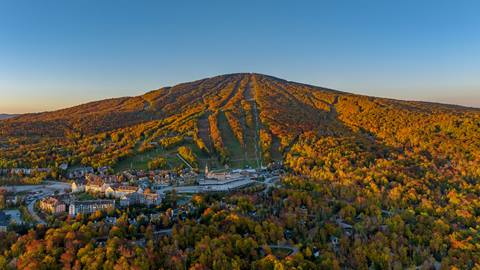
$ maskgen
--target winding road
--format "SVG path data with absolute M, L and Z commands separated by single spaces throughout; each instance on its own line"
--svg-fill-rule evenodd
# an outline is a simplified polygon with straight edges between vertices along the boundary
M 40 191 L 43 193 L 35 199 L 30 202 L 27 206 L 27 208 L 31 216 L 40 224 L 46 225 L 46 222 L 38 216 L 34 209 L 35 203 L 39 200 L 52 195 L 57 191 L 61 194 L 63 194 L 65 190 L 71 188 L 69 183 L 54 181 L 44 181 L 44 184 L 36 185 L 27 185 L 5 186 L 4 188 L 12 192 L 36 192 Z

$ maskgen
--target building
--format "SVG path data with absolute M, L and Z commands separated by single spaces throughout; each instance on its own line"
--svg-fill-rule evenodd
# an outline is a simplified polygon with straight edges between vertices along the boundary
M 162 201 L 162 200 L 161 196 L 157 193 L 152 192 L 149 190 L 145 190 L 143 194 L 144 200 L 144 202 L 143 203 L 147 205 L 159 205 Z
M 85 191 L 91 193 L 105 193 L 105 191 L 110 185 L 106 183 L 99 177 L 95 175 L 89 175 L 88 177 L 88 181 L 85 187 Z
M 243 175 L 237 172 L 230 172 L 226 170 L 221 172 L 217 172 L 209 171 L 208 165 L 206 165 L 204 174 L 205 174 L 204 182 L 205 181 L 220 181 L 218 182 L 227 181 L 232 181 L 241 179 L 245 178 Z
M 80 167 L 82 168 L 77 168 L 70 171 L 67 176 L 71 179 L 76 178 L 78 178 L 86 176 L 88 174 L 93 174 L 94 172 L 93 168 L 91 167 Z
M 126 195 L 124 195 L 120 198 L 120 202 L 121 206 L 126 207 L 132 205 L 136 205 L 145 203 L 144 202 L 144 198 L 143 194 L 138 193 L 134 192 Z
M 66 204 L 60 200 L 54 197 L 49 197 L 42 199 L 39 204 L 40 209 L 45 212 L 52 214 L 57 214 L 61 213 L 66 212 Z
M 59 167 L 59 169 L 64 170 L 64 171 L 68 169 L 68 164 L 66 163 L 62 163 Z
M 135 193 L 139 193 L 144 192 L 136 186 L 120 186 L 115 189 L 114 190 L 114 197 L 117 198 L 121 198 L 124 196 L 131 195 L 129 194 Z
M 6 215 L 3 211 L 0 211 L 0 232 L 6 232 L 10 223 L 10 216 Z
M 115 206 L 115 201 L 113 200 L 90 200 L 86 201 L 80 201 L 72 202 L 69 207 L 69 215 L 74 216 L 78 214 L 90 214 L 95 212 L 98 210 L 102 211 L 110 208 L 114 208 Z
M 80 192 L 84 192 L 86 187 L 84 179 L 76 179 L 78 180 L 74 180 L 71 184 L 71 190 L 73 193 Z

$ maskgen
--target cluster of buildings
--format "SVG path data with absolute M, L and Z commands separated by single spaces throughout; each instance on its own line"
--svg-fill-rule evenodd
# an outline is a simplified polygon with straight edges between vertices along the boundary
M 2 211 L 0 211 L 0 232 L 6 232 L 8 227 L 10 223 L 10 217 L 7 215 Z
M 94 213 L 98 210 L 104 210 L 115 207 L 115 200 L 76 200 L 75 196 L 71 194 L 63 194 L 65 195 L 52 196 L 44 198 L 39 202 L 39 207 L 43 212 L 54 215 L 63 213 L 68 212 L 69 215 L 74 216 L 78 214 L 89 214 Z
M 8 226 L 16 224 L 16 225 L 20 225 L 24 224 L 23 220 L 22 220 L 20 212 L 17 210 L 7 210 L 3 211 L 0 211 L 0 232 L 5 232 L 8 230 Z
M 12 175 L 25 176 L 35 175 L 37 173 L 50 173 L 51 169 L 49 168 L 13 168 L 9 169 L 0 169 L 0 176 Z
M 125 182 L 121 183 L 109 181 L 99 176 L 93 175 L 88 175 L 86 183 L 78 181 L 72 182 L 71 189 L 73 193 L 80 192 L 85 192 L 107 198 L 112 198 L 120 200 L 120 204 L 123 206 L 138 204 L 153 205 L 159 205 L 162 200 L 160 194 L 151 191 L 147 184 L 137 185 L 138 186 L 129 185 Z
M 10 206 L 15 206 L 21 203 L 21 198 L 14 193 L 12 192 L 7 192 L 7 190 L 3 188 L 0 188 L 0 209 L 2 209 L 6 208 Z
M 58 197 L 48 197 L 41 200 L 40 200 L 39 204 L 39 208 L 46 212 L 50 214 L 57 214 L 61 213 L 66 212 L 66 203 Z
M 184 189 L 185 193 L 212 192 L 221 192 L 230 191 L 250 185 L 255 182 L 251 179 L 256 179 L 259 175 L 256 170 L 252 169 L 211 172 L 206 165 L 204 174 L 200 175 L 189 169 L 178 172 L 163 170 L 145 171 L 130 170 L 117 175 L 110 175 L 108 166 L 95 171 L 92 167 L 83 167 L 70 170 L 67 175 L 72 180 L 71 187 L 72 194 L 47 197 L 40 201 L 39 206 L 43 211 L 52 214 L 57 214 L 67 212 L 71 215 L 75 215 L 79 213 L 88 214 L 111 207 L 115 207 L 115 203 L 122 207 L 141 204 L 149 206 L 161 204 L 165 191 L 176 189 L 179 193 Z M 98 200 L 81 201 L 75 199 L 75 193 L 85 192 L 97 196 Z

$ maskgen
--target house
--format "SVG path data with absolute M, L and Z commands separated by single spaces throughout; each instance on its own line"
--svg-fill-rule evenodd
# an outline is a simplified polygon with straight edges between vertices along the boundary
M 10 223 L 10 216 L 6 215 L 3 211 L 0 211 L 0 232 L 6 232 Z
M 76 179 L 78 180 L 74 180 L 71 184 L 71 189 L 72 193 L 80 192 L 84 192 L 86 188 L 85 179 Z
M 110 208 L 114 208 L 115 206 L 115 201 L 113 200 L 89 200 L 87 201 L 77 201 L 70 204 L 69 209 L 69 215 L 71 216 L 75 216 L 78 214 L 90 214 L 95 212 L 98 210 L 102 211 Z
M 40 209 L 45 212 L 53 214 L 57 214 L 61 213 L 66 212 L 66 204 L 54 197 L 48 197 L 43 199 L 42 199 L 39 204 Z
M 68 164 L 67 163 L 63 163 L 58 167 L 62 170 L 67 170 L 68 168 Z

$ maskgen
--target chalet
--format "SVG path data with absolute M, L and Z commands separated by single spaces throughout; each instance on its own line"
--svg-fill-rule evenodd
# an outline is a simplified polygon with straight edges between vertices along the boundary
M 39 206 L 42 211 L 53 214 L 57 214 L 61 213 L 66 212 L 66 204 L 60 200 L 54 197 L 48 197 L 43 199 L 39 202 Z
M 98 210 L 102 211 L 107 209 L 114 208 L 115 206 L 115 201 L 113 200 L 89 200 L 87 201 L 77 201 L 70 204 L 69 209 L 69 215 L 71 216 L 75 216 L 78 214 L 90 214 L 95 212 Z

